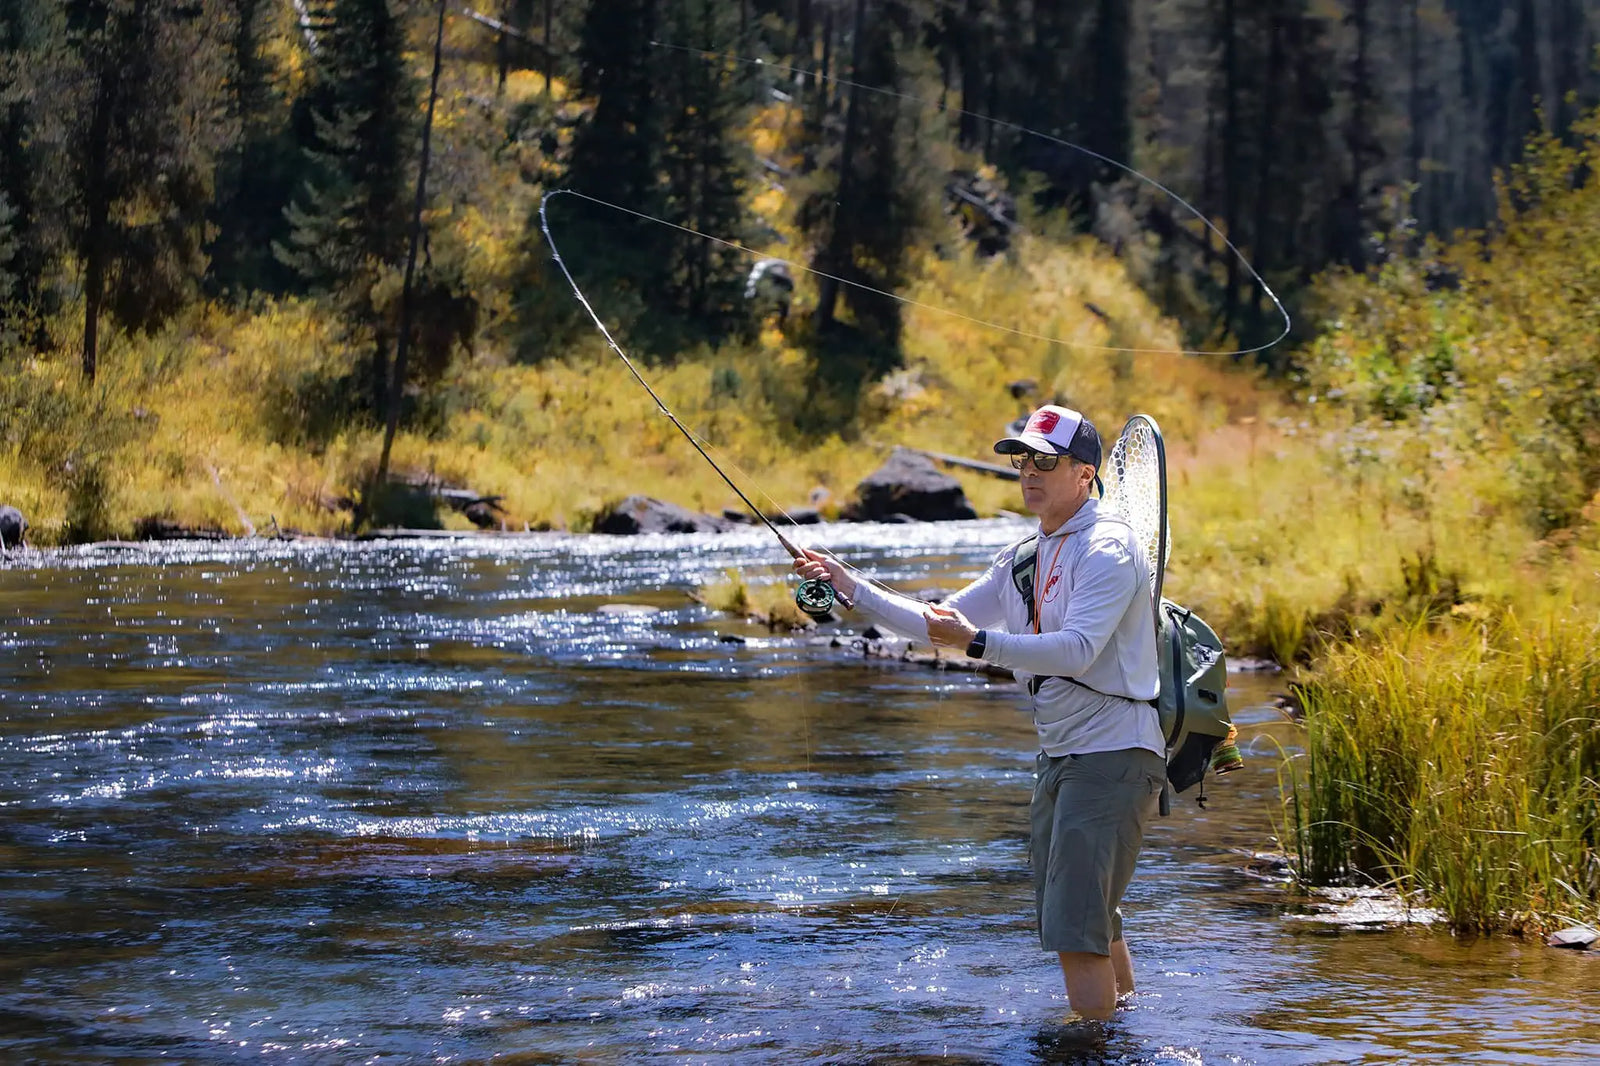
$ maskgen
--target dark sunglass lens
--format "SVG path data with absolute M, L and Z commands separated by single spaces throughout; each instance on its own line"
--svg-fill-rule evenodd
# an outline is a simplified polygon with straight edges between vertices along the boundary
M 1021 453 L 1019 454 L 1012 454 L 1010 458 L 1011 464 L 1015 469 L 1022 470 L 1027 458 L 1027 453 Z
M 1033 457 L 1035 468 L 1042 472 L 1047 472 L 1053 470 L 1057 465 L 1060 456 L 1035 453 Z

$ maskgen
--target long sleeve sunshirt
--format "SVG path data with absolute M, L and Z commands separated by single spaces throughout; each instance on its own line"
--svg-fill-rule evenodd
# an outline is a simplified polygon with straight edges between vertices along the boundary
M 1031 702 L 1042 751 L 1052 756 L 1138 748 L 1164 754 L 1157 710 L 1145 702 L 1156 697 L 1159 685 L 1149 559 L 1130 526 L 1113 512 L 1100 512 L 1098 500 L 1091 498 L 1056 532 L 1039 536 L 1034 586 L 1039 618 L 1038 634 L 1011 574 L 1018 543 L 1001 550 L 984 574 L 944 602 L 988 633 L 983 659 L 1012 670 L 1026 691 L 1034 677 L 1044 678 Z M 925 605 L 862 580 L 857 586 L 855 608 L 910 639 L 927 641 Z

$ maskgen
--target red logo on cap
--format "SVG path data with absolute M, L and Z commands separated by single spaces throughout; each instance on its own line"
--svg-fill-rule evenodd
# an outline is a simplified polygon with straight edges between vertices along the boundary
M 1040 410 L 1033 415 L 1028 426 L 1028 430 L 1047 435 L 1054 431 L 1060 420 L 1060 416 L 1057 412 Z

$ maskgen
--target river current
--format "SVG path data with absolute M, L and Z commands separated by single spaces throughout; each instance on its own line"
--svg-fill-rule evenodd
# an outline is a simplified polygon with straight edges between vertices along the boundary
M 1269 705 L 1276 679 L 1236 674 L 1230 694 L 1248 765 L 1209 786 L 1205 810 L 1187 793 L 1153 829 L 1124 911 L 1141 987 L 1110 1026 L 1070 1024 L 1057 966 L 1036 944 L 1025 847 L 1034 735 L 1016 688 L 999 680 L 863 658 L 849 643 L 860 622 L 822 628 L 843 646 L 767 631 L 698 606 L 685 593 L 735 567 L 760 582 L 784 575 L 771 537 L 750 532 L 713 537 L 611 538 L 548 535 L 451 541 L 110 546 L 30 554 L 0 573 L 0 1061 L 987 1063 L 1593 1062 L 1600 1059 L 1600 960 L 1514 940 L 1463 940 L 1359 898 L 1330 917 L 1289 895 L 1270 864 L 1251 856 L 1274 847 L 1282 750 L 1296 751 L 1297 730 Z M 903 589 L 953 588 L 1023 527 L 980 521 L 941 526 L 823 526 L 809 535 Z

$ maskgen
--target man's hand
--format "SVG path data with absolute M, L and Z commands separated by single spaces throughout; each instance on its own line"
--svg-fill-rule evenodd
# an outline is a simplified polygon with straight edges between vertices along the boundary
M 964 652 L 979 630 L 957 610 L 937 605 L 928 605 L 925 614 L 930 642 L 939 647 L 955 648 Z
M 813 550 L 801 548 L 801 557 L 794 560 L 793 569 L 803 579 L 821 579 L 832 585 L 836 592 L 848 600 L 853 599 L 856 589 L 856 581 L 843 564 L 836 559 Z

